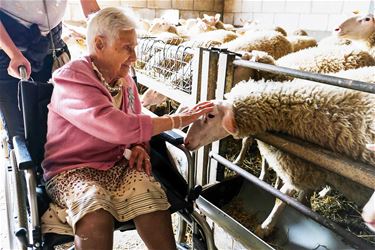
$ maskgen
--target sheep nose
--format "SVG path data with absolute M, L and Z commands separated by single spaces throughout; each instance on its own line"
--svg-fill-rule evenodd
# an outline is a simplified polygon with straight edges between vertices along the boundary
M 340 32 L 341 30 L 341 28 L 337 28 L 336 27 L 335 32 Z

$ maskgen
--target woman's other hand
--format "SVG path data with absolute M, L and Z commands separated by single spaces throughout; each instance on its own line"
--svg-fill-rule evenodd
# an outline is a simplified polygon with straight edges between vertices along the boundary
M 10 63 L 8 69 L 8 74 L 16 78 L 22 79 L 21 78 L 19 70 L 19 67 L 23 65 L 26 69 L 26 76 L 27 80 L 30 76 L 31 74 L 31 67 L 30 62 L 21 54 L 23 53 L 17 53 L 12 57 L 11 58 Z
M 131 168 L 135 168 L 136 166 L 137 171 L 143 171 L 148 175 L 150 176 L 151 174 L 151 170 L 152 168 L 149 154 L 148 153 L 142 146 L 138 145 L 137 145 L 131 148 L 132 153 L 129 161 L 129 167 Z

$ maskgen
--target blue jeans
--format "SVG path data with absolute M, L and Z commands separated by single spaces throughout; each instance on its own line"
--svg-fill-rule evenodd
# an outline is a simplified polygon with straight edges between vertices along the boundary
M 24 127 L 22 114 L 18 107 L 18 83 L 20 80 L 11 76 L 7 73 L 7 69 L 9 65 L 10 60 L 4 51 L 0 50 L 0 117 L 7 133 L 8 139 L 9 148 L 12 148 L 12 138 L 17 135 L 24 136 Z M 42 70 L 38 72 L 32 72 L 31 77 L 34 81 L 43 82 L 47 82 L 51 78 L 52 62 L 52 55 L 48 55 L 44 60 L 44 65 Z

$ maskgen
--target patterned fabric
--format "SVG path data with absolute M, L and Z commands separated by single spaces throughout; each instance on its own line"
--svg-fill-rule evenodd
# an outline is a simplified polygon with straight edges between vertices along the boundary
M 42 217 L 42 233 L 53 233 L 73 235 L 76 223 L 87 214 L 99 209 L 103 209 L 111 213 L 117 221 L 124 222 L 132 219 L 140 215 L 161 210 L 166 210 L 170 207 L 165 193 L 160 184 L 153 177 L 146 174 L 127 167 L 127 160 L 122 160 L 115 166 L 109 170 L 104 171 L 88 168 L 83 168 L 71 170 L 57 175 L 47 182 L 46 187 L 47 192 L 53 201 L 48 209 Z

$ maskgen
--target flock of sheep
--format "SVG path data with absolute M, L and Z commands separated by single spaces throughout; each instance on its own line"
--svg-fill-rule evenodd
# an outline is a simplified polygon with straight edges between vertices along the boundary
M 366 148 L 366 144 L 375 143 L 375 95 L 292 78 L 273 73 L 269 73 L 237 66 L 234 71 L 234 83 L 238 83 L 226 96 L 226 100 L 214 100 L 215 110 L 194 123 L 189 130 L 184 142 L 187 148 L 192 150 L 232 134 L 237 138 L 249 138 L 265 131 L 281 132 L 307 141 L 375 167 L 375 153 Z M 138 34 L 142 36 L 152 36 L 167 43 L 184 47 L 215 47 L 224 48 L 241 55 L 242 59 L 312 72 L 328 74 L 340 77 L 375 83 L 375 20 L 372 14 L 352 16 L 337 27 L 333 35 L 318 42 L 301 29 L 289 35 L 280 27 L 267 28 L 256 22 L 243 20 L 244 26 L 236 29 L 232 25 L 221 23 L 220 15 L 210 16 L 206 15 L 202 18 L 181 20 L 179 26 L 172 25 L 163 19 L 156 19 L 152 21 L 142 20 Z M 371 196 L 370 190 L 341 176 L 328 171 L 271 146 L 261 141 L 257 141 L 258 147 L 262 156 L 283 182 L 280 191 L 289 195 L 296 190 L 306 195 L 328 184 L 340 191 L 349 199 L 357 202 L 359 206 L 363 206 Z M 174 62 L 172 57 L 166 57 L 165 52 L 161 51 L 147 55 L 147 60 L 139 67 L 145 70 L 155 70 L 155 65 L 173 64 L 178 77 L 186 77 L 186 67 L 192 61 L 192 57 L 183 57 L 186 64 Z M 265 236 L 271 233 L 280 214 L 285 206 L 284 202 L 276 202 L 274 208 L 268 217 L 257 229 L 258 236 Z M 167 98 L 150 89 L 143 96 L 143 105 L 149 106 L 161 103 Z M 364 208 L 363 217 L 370 226 L 375 224 L 375 194 Z
M 273 76 L 265 77 L 261 75 L 238 84 L 226 95 L 226 100 L 215 100 L 215 110 L 198 121 L 191 126 L 185 139 L 185 146 L 192 150 L 229 135 L 239 138 L 255 136 L 256 134 L 268 131 L 282 132 L 307 141 L 375 167 L 375 153 L 367 149 L 366 144 L 375 143 L 375 95 L 331 86 L 299 79 L 288 81 Z M 342 23 L 335 31 L 339 39 L 349 39 L 349 44 L 340 42 L 326 47 L 317 46 L 286 55 L 274 61 L 273 64 L 314 72 L 328 73 L 341 77 L 363 81 L 375 84 L 375 69 L 374 65 L 375 47 L 375 22 L 372 14 L 355 16 Z M 363 206 L 371 195 L 371 190 L 342 177 L 257 140 L 259 150 L 269 166 L 274 170 L 284 183 L 280 191 L 289 195 L 295 190 L 308 194 L 328 184 L 333 186 L 344 194 L 348 198 Z M 266 236 L 272 231 L 281 212 L 286 205 L 281 202 L 276 202 L 274 208 L 265 221 L 258 227 L 257 232 L 259 236 Z M 375 217 L 375 197 L 372 197 L 364 209 L 363 216 L 368 223 L 374 225 Z

